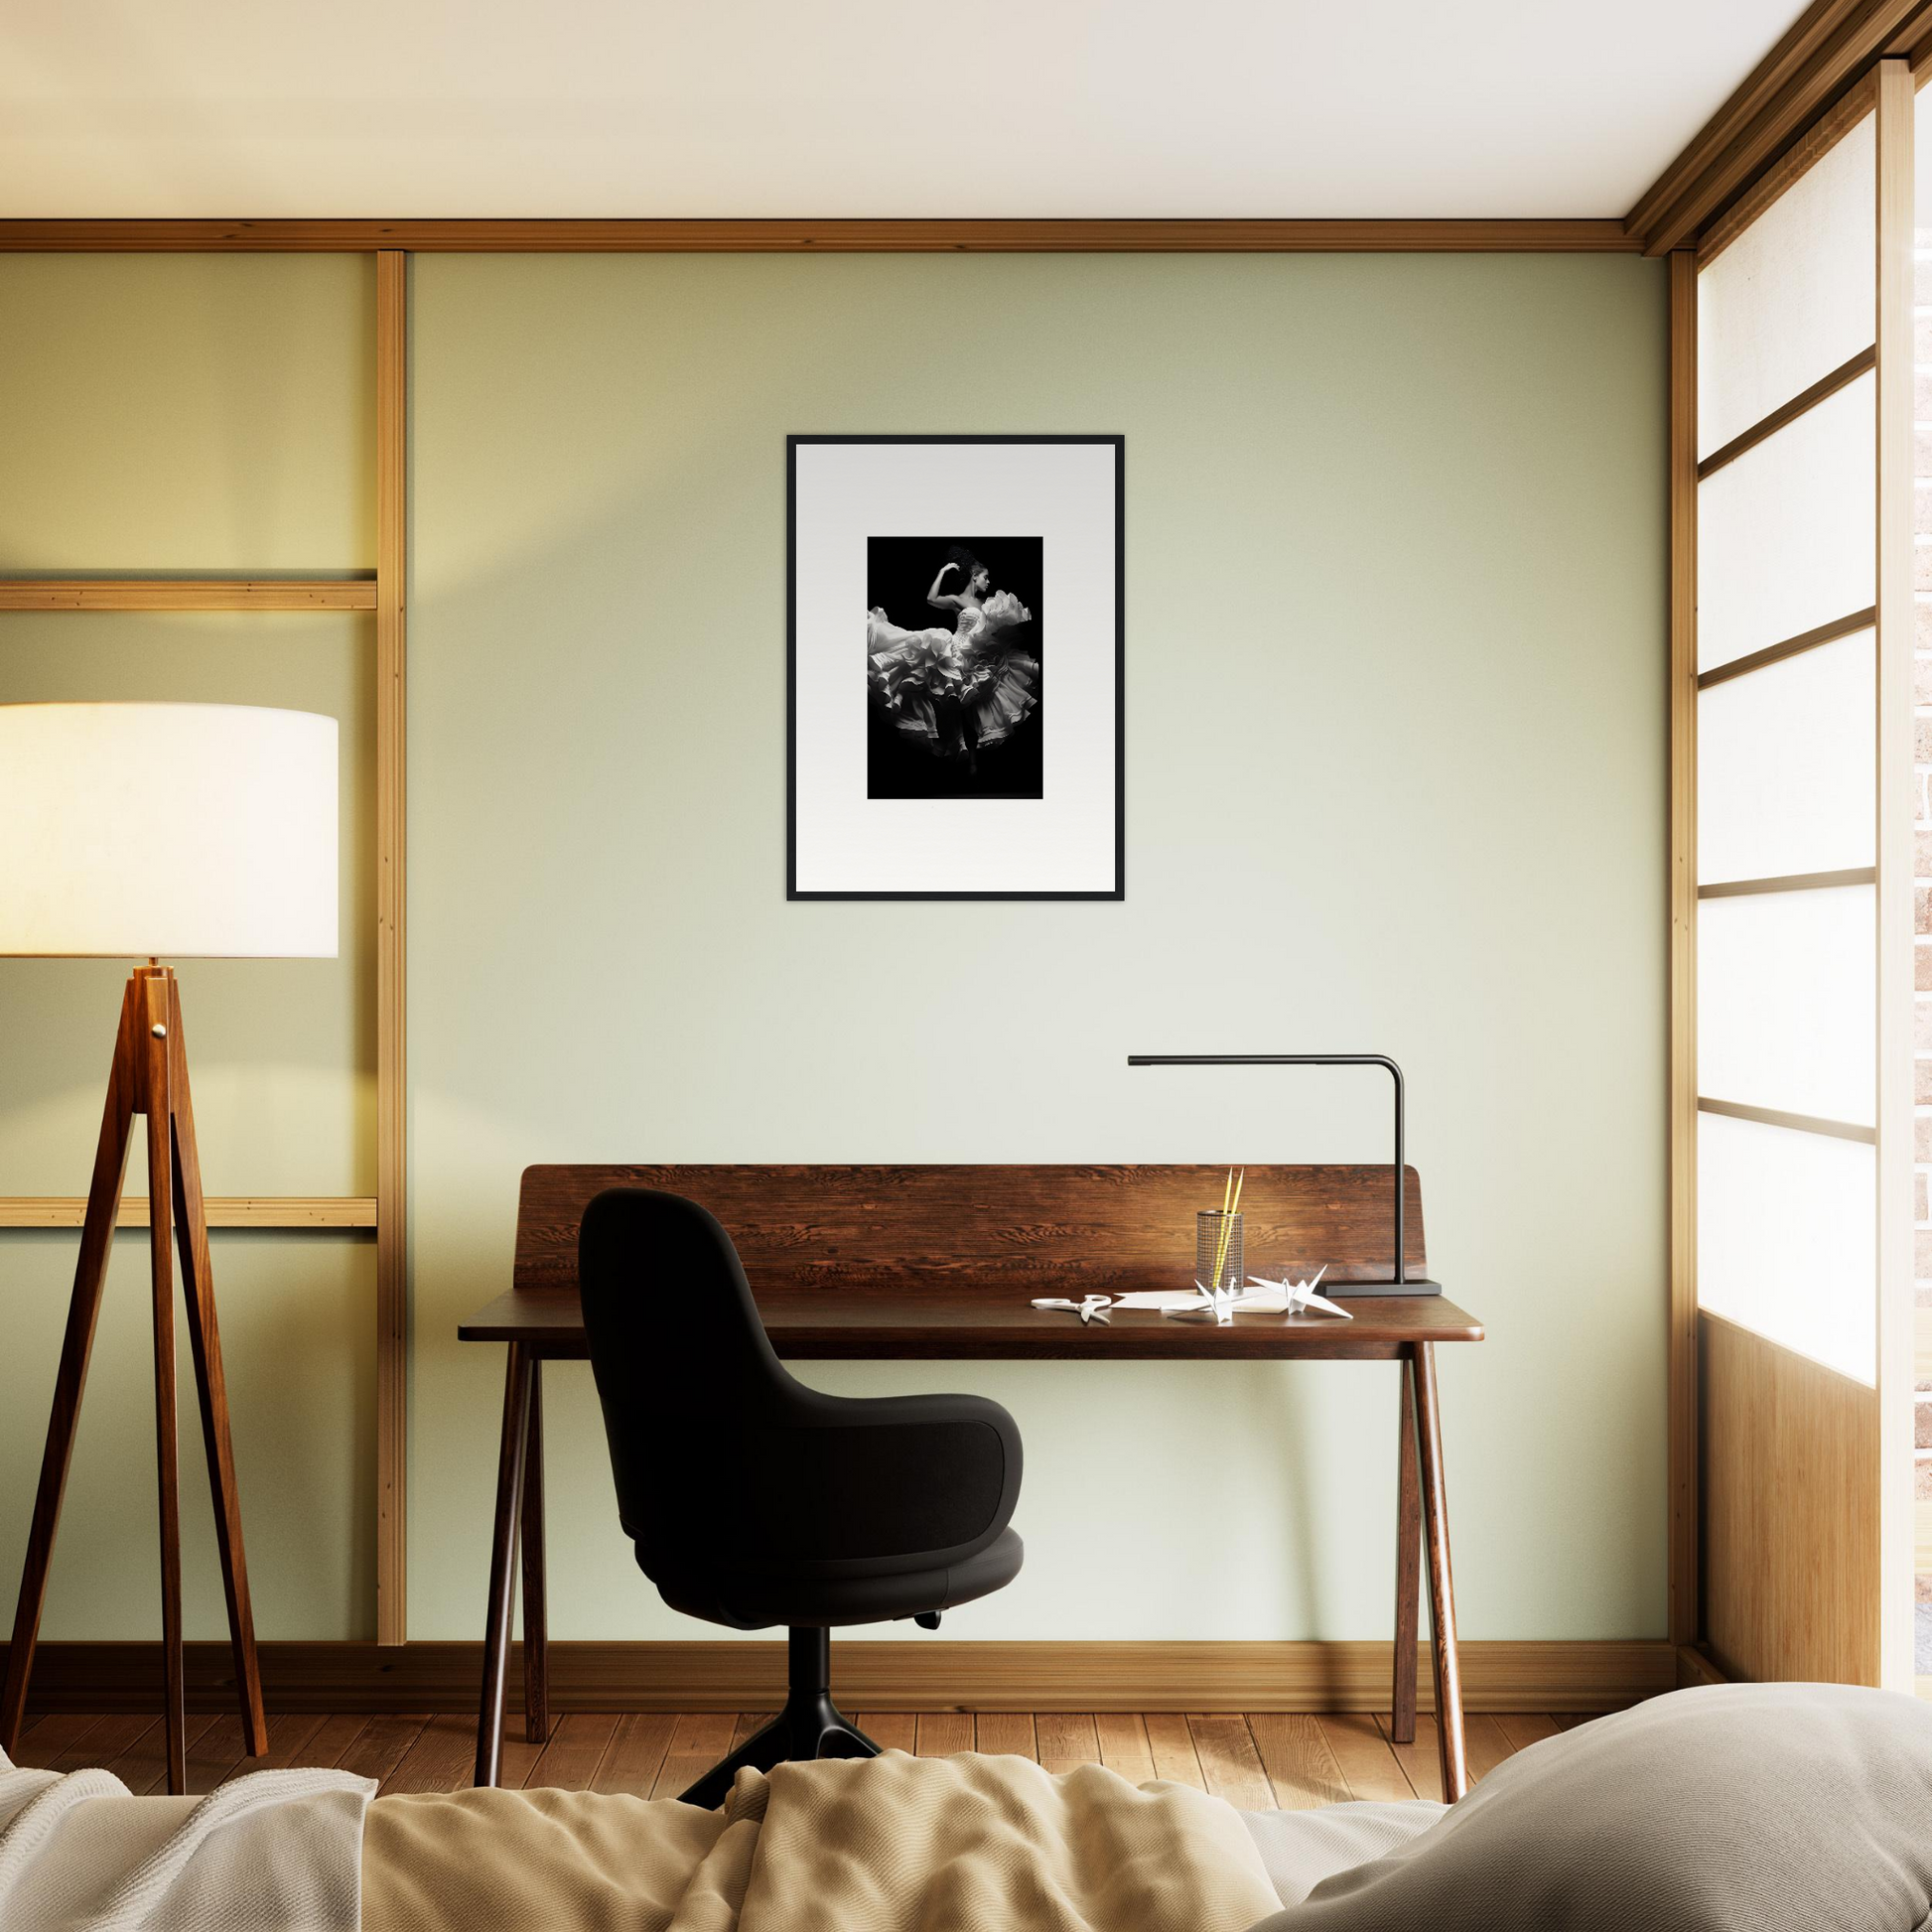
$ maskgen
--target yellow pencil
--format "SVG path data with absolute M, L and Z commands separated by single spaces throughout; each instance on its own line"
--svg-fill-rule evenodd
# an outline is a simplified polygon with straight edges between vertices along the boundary
M 1239 1189 L 1234 1170 L 1230 1168 L 1225 1184 L 1221 1226 L 1211 1287 L 1218 1291 L 1223 1285 L 1222 1280 L 1231 1239 L 1232 1213 L 1238 1207 Z

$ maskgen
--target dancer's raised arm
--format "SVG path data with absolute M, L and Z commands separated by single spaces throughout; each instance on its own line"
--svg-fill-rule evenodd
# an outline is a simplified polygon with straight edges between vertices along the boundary
M 940 595 L 939 587 L 947 573 L 959 568 L 955 563 L 949 561 L 940 567 L 928 591 L 926 600 L 930 608 L 957 610 L 963 606 L 961 596 L 952 594 Z

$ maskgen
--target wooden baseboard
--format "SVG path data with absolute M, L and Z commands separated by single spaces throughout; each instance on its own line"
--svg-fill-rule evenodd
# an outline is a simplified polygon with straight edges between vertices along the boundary
M 980 1642 L 834 1640 L 835 1693 L 847 1710 L 1216 1711 L 1327 1712 L 1388 1709 L 1392 1648 L 1387 1642 Z M 765 1709 L 781 1697 L 785 1646 L 770 1641 L 553 1642 L 549 1658 L 552 1709 L 609 1712 Z M 476 1643 L 269 1643 L 260 1646 L 264 1693 L 270 1711 L 460 1713 L 477 1708 L 483 1647 Z M 1465 1706 L 1472 1711 L 1595 1712 L 1617 1709 L 1678 1687 L 1680 1650 L 1661 1641 L 1466 1642 L 1460 1647 Z M 159 1710 L 161 1673 L 158 1643 L 47 1643 L 37 1653 L 30 1710 Z M 188 1644 L 188 1698 L 192 1709 L 221 1709 L 233 1701 L 231 1658 L 226 1643 Z M 1419 1672 L 1423 1710 L 1432 1708 L 1426 1647 Z M 513 1707 L 520 1683 L 520 1655 L 509 1670 Z

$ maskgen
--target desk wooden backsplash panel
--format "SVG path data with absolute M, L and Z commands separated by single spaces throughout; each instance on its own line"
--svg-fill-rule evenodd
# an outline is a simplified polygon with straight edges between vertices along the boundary
M 1226 1169 L 1171 1166 L 694 1166 L 531 1167 L 523 1174 L 514 1280 L 516 1289 L 575 1289 L 579 1224 L 590 1199 L 607 1187 L 632 1185 L 674 1192 L 704 1204 L 729 1231 L 755 1288 L 904 1293 L 909 1277 L 955 1286 L 969 1275 L 995 1288 L 1062 1295 L 1186 1286 L 1194 1270 L 1194 1213 L 1220 1205 Z M 1311 1273 L 1325 1262 L 1328 1283 L 1389 1280 L 1393 1255 L 1391 1168 L 1386 1165 L 1248 1167 L 1242 1204 L 1247 1271 Z M 1428 1277 L 1419 1176 L 1405 1169 L 1407 1273 Z

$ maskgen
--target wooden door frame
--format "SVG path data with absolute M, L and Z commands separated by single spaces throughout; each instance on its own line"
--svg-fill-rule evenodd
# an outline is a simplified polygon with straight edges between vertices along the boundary
M 1700 1319 L 1697 1291 L 1697 273 L 1865 112 L 1875 112 L 1876 1216 L 1875 1466 L 1877 1500 L 1875 1677 L 1886 1689 L 1912 1690 L 1913 1452 L 1913 126 L 1917 85 L 1932 76 L 1932 56 L 1880 61 L 1795 143 L 1746 198 L 1670 253 L 1670 1200 L 1668 1632 L 1679 1649 L 1682 1681 L 1697 1681 L 1711 1666 L 1699 1648 L 1705 1635 Z

